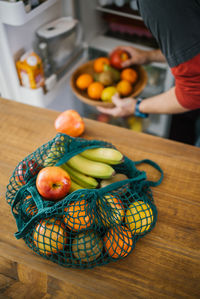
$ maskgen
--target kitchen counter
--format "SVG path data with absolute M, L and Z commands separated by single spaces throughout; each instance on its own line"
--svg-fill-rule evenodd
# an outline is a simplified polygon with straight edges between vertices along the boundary
M 134 250 L 128 257 L 121 261 L 113 262 L 103 266 L 87 270 L 81 270 L 64 268 L 42 258 L 29 249 L 22 240 L 15 239 L 14 234 L 17 230 L 16 224 L 11 212 L 10 207 L 5 200 L 6 187 L 14 169 L 21 160 L 40 146 L 53 138 L 56 134 L 54 126 L 54 121 L 59 112 L 29 106 L 8 100 L 0 99 L 0 135 L 1 139 L 0 152 L 0 178 L 1 204 L 0 215 L 1 219 L 0 242 L 0 258 L 1 280 L 4 284 L 2 291 L 4 298 L 66 298 L 160 298 L 200 298 L 200 292 L 200 156 L 200 149 L 195 147 L 109 125 L 91 120 L 85 119 L 86 128 L 84 138 L 104 140 L 112 143 L 124 154 L 133 160 L 150 159 L 158 163 L 164 172 L 164 179 L 160 186 L 152 188 L 155 202 L 158 210 L 158 221 L 152 232 L 138 241 Z M 156 181 L 159 177 L 159 173 L 149 165 L 142 165 L 138 168 L 147 172 L 148 179 Z

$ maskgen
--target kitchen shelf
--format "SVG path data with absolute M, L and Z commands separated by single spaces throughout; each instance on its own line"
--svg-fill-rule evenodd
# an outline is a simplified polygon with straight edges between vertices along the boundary
M 85 50 L 77 59 L 77 61 L 74 61 L 74 66 L 70 65 L 68 67 L 65 71 L 65 72 L 61 78 L 58 78 L 55 84 L 52 88 L 52 89 L 45 93 L 44 92 L 43 88 L 32 89 L 24 87 L 25 86 L 19 86 L 20 96 L 20 102 L 34 106 L 41 107 L 46 107 L 51 105 L 51 103 L 55 101 L 58 96 L 59 92 L 66 89 L 69 82 L 71 76 L 75 69 L 86 61 L 87 57 L 87 54 Z
M 143 20 L 142 17 L 133 13 L 129 13 L 114 9 L 98 6 L 97 5 L 96 10 L 101 12 L 108 13 L 115 15 L 121 16 L 124 17 L 138 20 L 142 21 Z
M 88 46 L 92 49 L 97 49 L 100 51 L 108 53 L 118 46 L 123 44 L 125 46 L 131 46 L 144 50 L 151 50 L 154 48 L 146 46 L 140 44 L 140 45 L 137 44 L 133 42 L 129 42 L 121 39 L 117 39 L 112 37 L 110 37 L 103 35 L 99 35 L 93 39 L 89 44 Z M 168 67 L 166 63 L 154 62 L 150 65 L 154 65 L 153 66 L 165 69 Z
M 60 80 L 56 82 L 53 88 L 49 91 L 45 93 L 44 92 L 43 88 L 32 89 L 24 87 L 25 86 L 19 86 L 20 96 L 20 102 L 34 106 L 41 107 L 47 107 L 56 97 L 60 89 L 64 87 L 62 86 L 65 86 L 67 81 L 68 73 L 66 73 Z
M 48 8 L 56 3 L 59 0 L 46 0 L 46 1 L 30 11 L 31 12 L 26 12 L 25 9 L 23 1 L 13 2 L 0 1 L 0 23 L 4 23 L 5 24 L 15 26 L 19 26 L 23 25 L 32 19 L 40 14 Z
M 114 38 L 103 35 L 97 35 L 89 44 L 89 46 L 95 48 L 109 53 L 111 51 L 118 46 L 122 44 L 126 46 L 132 46 L 145 50 L 152 50 L 152 48 L 150 47 L 134 44 L 133 42 L 130 42 L 119 39 Z

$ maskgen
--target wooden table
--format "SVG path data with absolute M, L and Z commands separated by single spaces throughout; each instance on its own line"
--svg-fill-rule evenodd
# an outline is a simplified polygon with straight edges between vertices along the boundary
M 152 188 L 156 205 L 158 210 L 158 220 L 156 226 L 151 233 L 139 240 L 133 253 L 123 260 L 89 270 L 66 269 L 42 258 L 30 250 L 23 241 L 15 239 L 14 234 L 17 230 L 16 225 L 9 206 L 5 200 L 6 185 L 17 163 L 34 150 L 51 139 L 55 136 L 54 121 L 58 113 L 56 112 L 25 105 L 12 101 L 0 99 L 0 180 L 1 202 L 0 216 L 1 221 L 0 240 L 0 259 L 1 271 L 0 280 L 2 287 L 3 298 L 112 298 L 200 298 L 200 149 L 195 147 L 140 133 L 90 120 L 85 118 L 86 129 L 83 137 L 104 140 L 111 142 L 123 153 L 133 160 L 150 159 L 158 163 L 164 171 L 164 181 L 159 187 Z M 156 170 L 148 166 L 139 167 L 146 171 L 149 179 L 156 180 L 159 176 Z

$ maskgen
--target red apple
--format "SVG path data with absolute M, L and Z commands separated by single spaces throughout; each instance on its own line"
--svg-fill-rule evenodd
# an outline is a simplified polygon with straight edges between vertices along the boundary
M 69 174 L 63 169 L 59 167 L 55 166 L 51 167 L 46 167 L 41 170 L 38 174 L 36 181 L 36 187 L 40 195 L 45 199 L 56 201 L 61 199 L 67 195 L 71 186 L 71 180 Z
M 110 62 L 112 66 L 118 69 L 121 69 L 122 67 L 122 62 L 126 61 L 129 57 L 129 55 L 126 51 L 118 49 L 118 50 L 113 51 L 110 56 Z
M 29 161 L 22 161 L 18 166 L 15 172 L 15 178 L 18 184 L 21 185 L 25 185 L 30 178 L 37 174 L 40 168 L 38 166 L 37 161 L 36 163 L 33 159 Z

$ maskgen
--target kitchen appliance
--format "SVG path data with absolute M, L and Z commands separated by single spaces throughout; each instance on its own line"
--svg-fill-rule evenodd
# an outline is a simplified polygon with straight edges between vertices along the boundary
M 47 0 L 26 14 L 23 3 L 24 2 L 20 1 L 14 3 L 10 3 L 6 1 L 0 1 L 0 52 L 0 92 L 3 97 L 13 99 L 31 105 L 62 111 L 69 109 L 75 109 L 82 115 L 89 118 L 93 118 L 98 120 L 102 118 L 97 109 L 81 102 L 77 98 L 73 93 L 70 86 L 71 75 L 76 69 L 89 60 L 92 60 L 98 57 L 108 55 L 116 46 L 123 45 L 134 46 L 140 49 L 154 49 L 158 47 L 150 32 L 146 28 L 138 11 L 131 9 L 130 5 L 130 1 L 126 1 L 125 5 L 121 7 L 116 6 L 114 1 L 109 1 L 109 6 L 97 0 Z M 48 67 L 46 73 L 50 73 L 50 83 L 46 89 L 40 88 L 32 90 L 20 85 L 15 65 L 16 59 L 16 55 L 22 48 L 25 52 L 32 48 L 36 37 L 37 32 L 38 45 L 44 43 L 43 51 L 49 55 L 46 64 L 48 66 L 50 58 L 54 69 L 49 72 Z M 145 67 L 148 74 L 148 82 L 140 97 L 146 98 L 165 91 L 169 89 L 173 84 L 173 77 L 167 64 L 153 63 Z M 159 136 L 168 138 L 171 119 L 170 115 L 150 115 L 148 119 L 142 122 L 140 127 L 143 132 Z M 127 124 L 123 118 L 114 119 L 107 117 L 108 122 L 113 124 L 127 127 Z M 137 123 L 134 119 L 129 122 L 133 128 Z M 58 25 L 57 20 L 61 20 L 58 30 L 53 27 Z M 67 26 L 61 26 L 67 20 Z M 41 31 L 43 27 L 46 31 Z M 103 119 L 107 119 L 104 114 Z
M 82 41 L 82 32 L 79 20 L 73 18 L 69 16 L 70 17 L 62 17 L 55 20 L 42 26 L 37 30 L 36 34 L 38 38 L 38 43 L 45 42 L 47 45 L 47 50 L 49 58 L 53 71 L 56 71 L 67 64 L 72 57 L 80 49 Z

